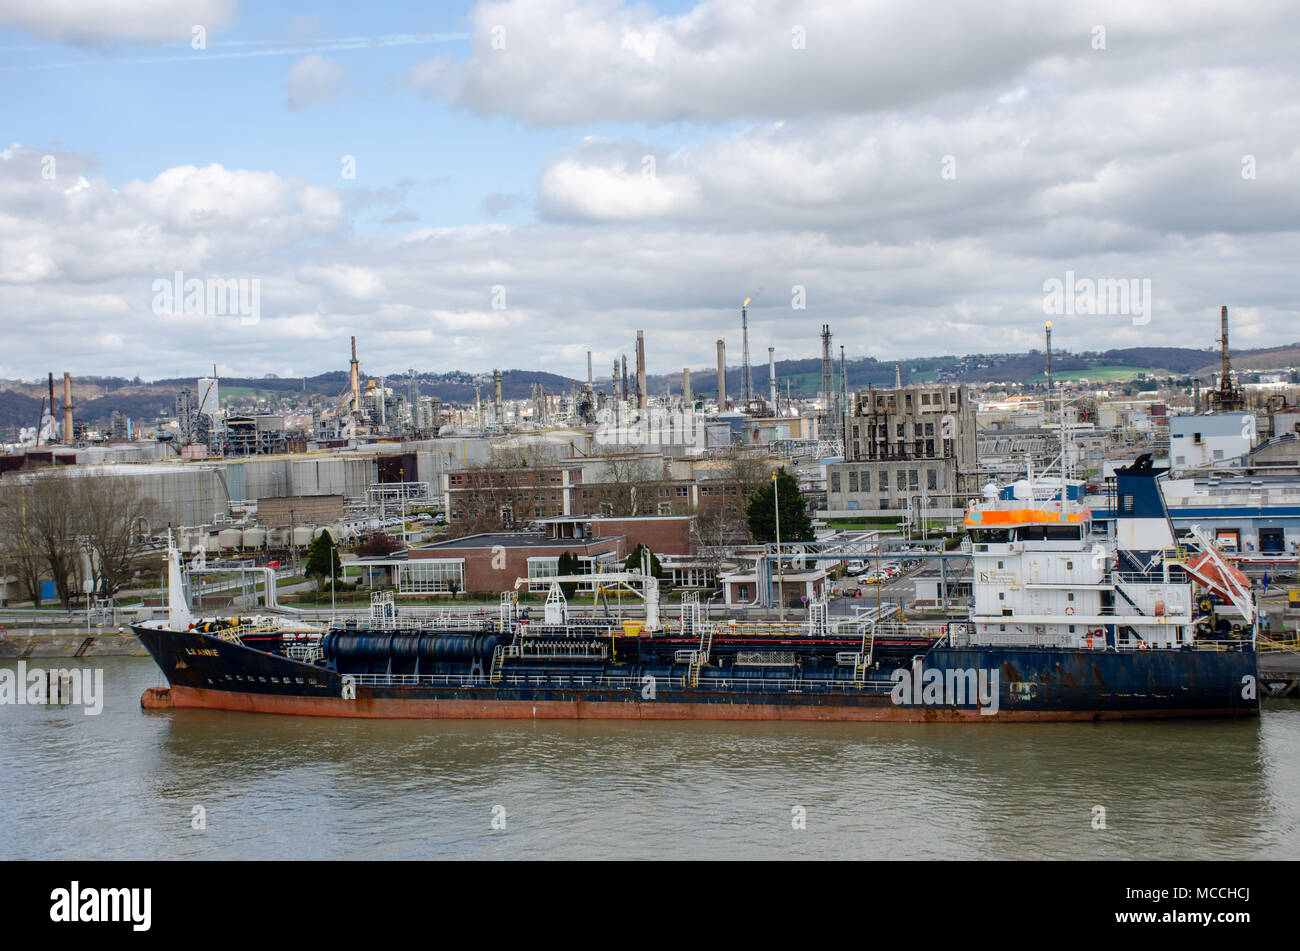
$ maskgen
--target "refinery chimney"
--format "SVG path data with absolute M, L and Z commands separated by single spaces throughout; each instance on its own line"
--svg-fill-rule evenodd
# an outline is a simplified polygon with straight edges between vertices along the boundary
M 496 421 L 498 427 L 504 429 L 504 421 L 502 391 L 502 375 L 500 369 L 494 369 L 493 374 L 494 396 L 494 410 Z
M 752 371 L 748 341 L 747 314 L 747 308 L 750 298 L 746 298 L 742 306 L 742 405 L 747 408 L 754 395 L 752 381 Z
M 1230 390 L 1231 378 L 1229 347 L 1229 333 L 1228 312 L 1226 305 L 1221 307 L 1221 332 L 1222 360 L 1222 377 L 1220 385 L 1220 390 Z
M 1046 374 L 1047 396 L 1044 408 L 1044 419 L 1047 415 L 1047 411 L 1050 406 L 1050 402 L 1052 390 L 1052 362 L 1051 339 L 1052 321 L 1047 321 L 1045 326 L 1046 348 Z
M 821 371 L 821 384 L 823 396 L 826 404 L 826 421 L 831 430 L 827 438 L 837 438 L 840 415 L 837 406 L 837 393 L 834 383 L 834 374 L 831 345 L 832 335 L 829 329 L 829 325 L 823 325 L 821 334 L 822 344 Z
M 351 336 L 351 357 L 349 383 L 350 387 L 353 413 L 359 415 L 360 407 L 359 364 L 357 359 L 356 338 Z
M 587 382 L 588 386 L 593 385 L 594 381 L 593 374 L 592 355 L 592 351 L 587 351 L 587 363 L 588 377 Z
M 71 393 L 71 382 L 70 373 L 64 372 L 64 440 L 67 445 L 73 445 L 73 409 Z
M 644 332 L 638 329 L 636 344 L 636 390 L 637 409 L 641 411 L 645 410 L 647 401 Z
M 689 367 L 683 369 L 682 396 L 683 405 L 688 408 L 693 404 L 693 396 L 691 386 L 691 377 Z
M 725 343 L 723 339 L 718 339 L 716 343 L 717 351 L 717 376 L 718 408 L 720 413 L 726 409 L 726 384 Z
M 769 356 L 769 380 L 770 402 L 774 415 L 777 415 L 777 384 L 774 359 L 774 347 L 769 346 L 768 350 Z

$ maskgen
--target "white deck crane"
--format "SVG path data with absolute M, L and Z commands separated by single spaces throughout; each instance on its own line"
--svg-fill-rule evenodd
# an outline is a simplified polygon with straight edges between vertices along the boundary
M 550 582 L 545 609 L 545 625 L 564 625 L 567 620 L 567 603 L 560 587 L 561 583 L 586 583 L 593 582 L 599 587 L 608 587 L 612 590 L 624 590 L 641 598 L 645 602 L 646 612 L 645 631 L 654 632 L 659 629 L 659 581 L 652 574 L 633 571 L 621 571 L 549 576 L 545 578 L 517 578 L 514 586 L 516 590 L 528 583 L 540 581 Z

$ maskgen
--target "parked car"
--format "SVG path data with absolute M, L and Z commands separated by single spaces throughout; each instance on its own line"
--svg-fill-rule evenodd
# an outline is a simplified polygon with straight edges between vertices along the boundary
M 847 574 L 851 576 L 857 576 L 863 574 L 867 569 L 866 565 L 863 561 L 857 560 L 849 562 L 845 569 Z

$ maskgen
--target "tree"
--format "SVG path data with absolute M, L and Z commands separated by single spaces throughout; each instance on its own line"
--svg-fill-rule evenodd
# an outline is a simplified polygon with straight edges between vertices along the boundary
M 65 610 L 71 609 L 81 565 L 82 548 L 78 536 L 80 517 L 75 478 L 64 472 L 50 471 L 33 478 L 28 485 L 26 513 L 28 526 L 33 533 L 35 547 L 54 582 L 57 595 Z
M 581 563 L 578 556 L 566 550 L 557 558 L 557 574 L 564 575 L 577 574 L 581 572 Z M 578 590 L 578 582 L 560 582 L 561 590 L 566 600 L 572 599 Z
M 130 581 L 135 571 L 135 562 L 148 543 L 148 525 L 156 515 L 156 503 L 142 495 L 137 483 L 125 475 L 105 475 L 101 477 L 79 475 L 76 480 L 81 526 L 85 546 L 91 554 L 90 560 L 92 589 L 102 596 L 111 596 Z
M 642 566 L 642 558 L 643 552 L 649 555 L 651 575 L 656 578 L 661 578 L 663 573 L 662 567 L 658 559 L 649 548 L 641 543 L 638 543 L 629 555 L 624 564 L 624 570 L 629 571 L 640 570 Z
M 364 557 L 383 557 L 401 549 L 401 543 L 390 535 L 377 531 L 370 534 L 358 549 L 358 554 Z M 329 533 L 323 533 L 323 537 Z
M 658 496 L 649 491 L 663 478 L 652 461 L 637 453 L 620 453 L 611 449 L 601 453 L 602 465 L 601 484 L 609 486 L 609 491 L 603 497 L 610 505 L 609 515 L 616 517 L 626 517 L 654 513 Z
M 756 541 L 762 543 L 776 541 L 776 502 L 779 498 L 780 532 L 781 542 L 794 542 L 813 541 L 814 533 L 804 500 L 795 477 L 782 468 L 777 475 L 775 498 L 771 480 L 766 486 L 753 491 L 746 509 L 746 515 L 750 530 Z
M 0 572 L 7 574 L 12 569 L 25 593 L 37 608 L 41 607 L 40 581 L 44 572 L 44 564 L 28 514 L 31 504 L 30 484 L 11 482 L 0 487 Z
M 341 578 L 341 564 L 337 548 L 328 530 L 324 530 L 311 543 L 304 573 L 307 578 L 315 579 L 319 590 L 323 590 L 331 580 Z

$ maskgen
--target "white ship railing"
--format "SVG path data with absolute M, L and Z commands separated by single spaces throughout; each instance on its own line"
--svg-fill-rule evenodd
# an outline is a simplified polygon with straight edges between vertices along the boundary
M 676 690 L 685 688 L 687 676 L 617 676 L 512 672 L 504 671 L 490 678 L 484 675 L 454 674 L 344 674 L 359 686 L 386 687 L 454 687 L 503 686 L 593 689 L 631 689 L 645 694 L 653 681 L 656 689 Z M 892 680 L 874 679 L 858 683 L 846 680 L 727 677 L 701 678 L 699 687 L 750 693 L 778 691 L 785 693 L 888 692 L 895 686 Z

